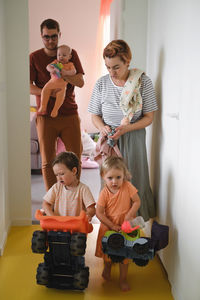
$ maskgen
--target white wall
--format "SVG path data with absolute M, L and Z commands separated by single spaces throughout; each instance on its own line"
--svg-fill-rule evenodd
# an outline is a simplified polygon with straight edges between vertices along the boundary
M 10 212 L 12 224 L 18 225 L 31 224 L 31 209 L 30 205 L 31 201 L 30 180 L 30 149 L 29 104 L 29 70 L 28 27 L 28 4 L 26 0 L 15 1 L 13 0 L 5 0 L 5 8 L 6 40 L 6 64 L 7 74 L 6 79 L 7 88 L 6 90 L 7 118 L 8 160 L 8 181 L 10 208 Z
M 110 40 L 116 39 L 120 39 L 122 36 L 122 32 L 123 28 L 122 23 L 123 21 L 122 16 L 123 0 L 115 0 L 111 2 L 110 9 Z
M 136 67 L 146 71 L 146 59 L 147 37 L 147 11 L 148 7 L 147 4 L 147 0 L 114 0 L 111 4 L 111 39 L 124 39 L 128 43 L 130 47 L 132 52 L 132 56 L 131 67 Z
M 28 31 L 27 27 L 28 21 L 28 9 L 26 0 L 14 1 L 16 0 L 1 0 L 0 3 L 0 145 L 0 203 L 0 254 L 2 254 L 7 235 L 10 225 L 26 225 L 31 224 L 31 203 L 30 170 L 30 138 L 29 115 L 29 82 L 28 59 Z
M 8 195 L 8 171 L 7 150 L 8 148 L 7 143 L 7 139 L 6 110 L 6 66 L 5 55 L 6 51 L 5 46 L 5 19 L 4 15 L 5 9 L 3 0 L 0 0 L 0 146 L 0 204 L 0 255 L 5 243 L 6 238 L 10 223 L 9 207 L 8 202 L 9 202 Z
M 200 274 L 200 241 L 199 237 L 200 221 L 199 215 L 200 209 L 199 195 L 200 141 L 199 135 L 200 123 L 199 113 L 200 109 L 199 93 L 200 45 L 199 33 L 200 23 L 199 15 L 200 9 L 200 2 L 196 0 L 167 0 L 150 0 L 149 4 L 148 25 L 148 51 L 147 70 L 155 84 L 159 102 L 160 110 L 156 117 L 153 128 L 152 167 L 153 187 L 157 196 L 159 221 L 170 225 L 170 242 L 168 247 L 161 253 L 161 257 L 168 274 L 172 287 L 173 294 L 176 300 L 200 299 L 200 288 L 199 284 Z
M 139 68 L 146 71 L 146 58 L 147 36 L 147 0 L 122 0 L 122 12 L 121 19 L 122 29 L 121 31 L 123 39 L 128 43 L 131 48 L 133 56 L 131 66 Z
M 92 124 L 90 115 L 87 111 L 88 104 L 90 99 L 93 87 L 97 79 L 95 74 L 96 44 L 96 38 L 97 34 L 100 5 L 100 0 L 86 0 L 82 1 L 78 0 L 69 1 L 63 0 L 29 0 L 29 28 L 30 52 L 31 52 L 43 47 L 43 46 L 40 34 L 40 25 L 42 21 L 48 18 L 53 18 L 59 22 L 62 35 L 59 44 L 68 44 L 78 52 L 85 74 L 84 76 L 85 84 L 83 88 L 75 87 L 76 100 L 78 107 L 81 120 L 81 126 L 89 132 L 96 132 L 96 128 Z
M 122 0 L 123 8 L 120 32 L 122 37 L 129 42 L 134 54 L 134 47 L 139 43 L 139 47 L 135 53 L 141 60 L 146 56 L 146 66 L 144 61 L 144 67 L 155 85 L 159 107 L 159 112 L 156 113 L 154 124 L 147 131 L 147 142 L 153 190 L 157 200 L 158 218 L 159 222 L 170 226 L 170 242 L 167 248 L 159 253 L 161 259 L 168 274 L 172 289 L 173 295 L 176 300 L 198 300 L 200 296 L 199 280 L 200 276 L 200 241 L 199 237 L 200 221 L 199 214 L 200 210 L 199 193 L 198 187 L 200 163 L 200 141 L 199 137 L 200 123 L 199 113 L 200 107 L 198 83 L 200 64 L 200 42 L 199 35 L 200 21 L 199 17 L 200 5 L 199 0 L 170 0 L 166 1 L 162 0 L 138 1 Z M 141 46 L 142 35 L 135 38 L 137 31 L 144 30 L 144 34 L 147 38 L 146 43 L 147 48 L 144 55 L 145 40 Z M 143 20 L 142 13 L 146 14 L 146 4 L 148 4 L 148 20 Z M 143 64 L 137 60 L 136 66 Z M 144 25 L 146 24 L 146 34 Z

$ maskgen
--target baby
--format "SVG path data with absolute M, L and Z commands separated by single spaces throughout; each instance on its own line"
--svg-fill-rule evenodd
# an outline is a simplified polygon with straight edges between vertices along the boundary
M 71 57 L 71 48 L 66 45 L 62 45 L 58 47 L 57 54 L 57 60 L 55 60 L 47 66 L 47 70 L 51 73 L 51 78 L 42 89 L 41 98 L 41 103 L 40 107 L 38 111 L 39 114 L 45 114 L 46 112 L 47 106 L 52 90 L 59 89 L 59 90 L 56 94 L 56 100 L 54 106 L 54 107 L 51 113 L 51 117 L 56 117 L 59 109 L 63 103 L 65 96 L 65 94 L 67 83 L 61 76 L 60 70 L 64 69 L 65 71 L 65 75 L 75 75 L 76 71 L 74 66 L 72 62 L 69 62 L 69 61 Z

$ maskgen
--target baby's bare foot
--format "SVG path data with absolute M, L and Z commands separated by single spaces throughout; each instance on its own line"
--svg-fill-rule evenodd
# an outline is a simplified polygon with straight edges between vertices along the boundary
M 43 113 L 47 110 L 45 108 L 41 106 L 38 110 L 38 112 Z
M 120 286 L 121 290 L 125 292 L 130 290 L 130 287 L 127 281 L 120 281 Z
M 58 114 L 57 110 L 56 112 L 52 111 L 51 113 L 51 117 L 55 118 Z
M 46 113 L 46 109 L 45 109 L 42 107 L 40 107 L 37 112 L 38 115 L 45 115 Z

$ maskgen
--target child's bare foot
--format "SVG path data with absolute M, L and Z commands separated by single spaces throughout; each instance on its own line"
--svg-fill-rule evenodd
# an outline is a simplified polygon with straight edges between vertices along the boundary
M 48 112 L 45 111 L 47 110 L 45 109 L 41 107 L 40 107 L 37 112 L 38 115 L 44 115 Z
M 45 115 L 47 115 L 47 114 L 46 110 L 45 112 L 41 112 L 37 111 L 37 115 L 41 116 L 40 115 L 42 116 Z
M 51 113 L 51 117 L 55 118 L 56 116 L 57 118 L 58 112 L 59 111 L 54 112 L 56 111 L 52 111 Z
M 107 281 L 109 281 L 111 278 L 111 264 L 105 264 L 102 274 L 102 277 Z
M 119 282 L 121 290 L 125 292 L 130 290 L 130 287 L 127 281 L 125 279 L 124 281 L 120 281 L 120 284 Z

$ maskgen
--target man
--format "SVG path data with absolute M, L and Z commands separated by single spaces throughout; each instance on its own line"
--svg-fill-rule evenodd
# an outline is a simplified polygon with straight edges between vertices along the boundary
M 65 145 L 66 150 L 73 151 L 80 159 L 82 148 L 81 140 L 80 121 L 78 114 L 74 91 L 75 86 L 83 87 L 84 83 L 83 77 L 84 73 L 82 66 L 76 51 L 72 48 L 72 56 L 70 60 L 74 65 L 76 70 L 76 74 L 72 76 L 66 76 L 65 70 L 61 70 L 62 78 L 68 82 L 65 98 L 64 102 L 60 108 L 57 117 L 53 118 L 50 115 L 55 103 L 55 95 L 58 90 L 52 93 L 48 105 L 46 115 L 37 115 L 36 122 L 38 136 L 42 161 L 42 172 L 46 190 L 48 190 L 56 181 L 51 164 L 56 155 L 56 148 L 57 138 L 60 137 Z M 61 35 L 60 28 L 58 22 L 52 19 L 47 19 L 40 24 L 41 36 L 44 46 L 45 47 L 30 54 L 30 93 L 36 97 L 37 110 L 40 106 L 41 91 L 43 87 L 50 79 L 50 75 L 46 68 L 47 65 L 56 59 L 58 42 Z

